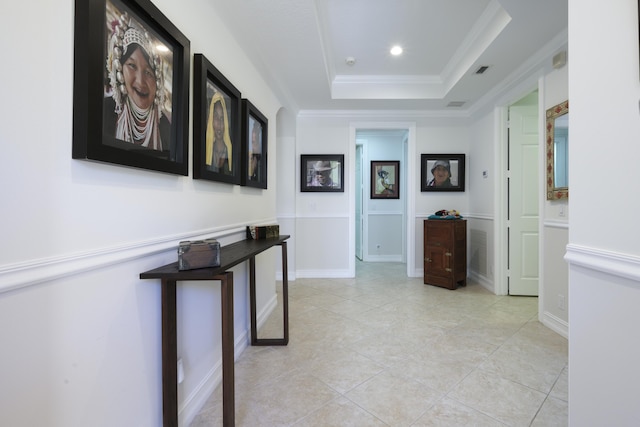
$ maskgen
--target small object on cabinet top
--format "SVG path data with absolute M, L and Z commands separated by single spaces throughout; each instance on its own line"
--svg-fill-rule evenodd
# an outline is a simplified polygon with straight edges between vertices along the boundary
M 210 267 L 216 267 L 220 266 L 220 245 L 218 241 L 212 237 L 208 239 L 192 241 L 180 241 L 178 249 L 178 270 L 187 270 Z
M 279 237 L 279 225 L 264 225 L 262 226 L 247 226 L 246 231 L 246 235 L 247 239 L 251 239 L 255 240 L 268 238 Z
M 460 211 L 454 210 L 439 210 L 434 213 L 434 214 L 429 216 L 428 219 L 461 219 L 462 217 L 459 212 Z

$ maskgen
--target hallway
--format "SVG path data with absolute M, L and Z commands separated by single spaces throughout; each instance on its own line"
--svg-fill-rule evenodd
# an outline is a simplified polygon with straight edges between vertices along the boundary
M 567 340 L 537 321 L 538 298 L 495 296 L 473 282 L 454 291 L 423 284 L 421 278 L 407 278 L 405 263 L 358 263 L 356 279 L 299 279 L 290 283 L 290 341 L 287 347 L 248 347 L 235 363 L 236 426 L 562 426 L 568 425 Z M 222 426 L 221 387 L 218 387 L 190 427 Z M 260 336 L 281 336 L 281 312 L 276 310 L 260 332 Z

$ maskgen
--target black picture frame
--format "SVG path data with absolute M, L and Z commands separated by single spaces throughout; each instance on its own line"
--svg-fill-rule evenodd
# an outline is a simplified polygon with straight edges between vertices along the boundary
M 400 199 L 400 161 L 371 161 L 370 188 L 370 199 Z
M 300 174 L 300 182 L 301 192 L 344 192 L 344 155 L 340 154 L 316 154 L 312 155 L 301 155 Z
M 421 154 L 421 192 L 465 192 L 465 154 Z M 449 182 L 445 182 L 439 186 L 434 184 L 434 176 L 432 170 L 441 163 L 444 168 L 449 170 Z
M 190 42 L 150 0 L 75 0 L 73 127 L 72 158 L 98 161 L 180 175 L 188 175 L 188 131 L 189 107 Z M 136 78 L 140 81 L 132 85 Z
M 241 184 L 247 186 L 256 188 L 267 189 L 267 166 L 268 144 L 268 119 L 247 99 L 242 99 L 242 142 L 243 146 L 242 177 Z
M 193 178 L 241 185 L 241 164 L 242 156 L 241 133 L 241 93 L 203 54 L 197 53 L 194 57 L 193 152 Z M 216 104 L 223 106 L 221 117 L 223 126 L 222 143 L 216 145 L 214 113 Z

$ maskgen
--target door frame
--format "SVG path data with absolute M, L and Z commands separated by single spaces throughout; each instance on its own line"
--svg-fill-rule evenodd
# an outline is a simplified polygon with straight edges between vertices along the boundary
M 416 180 L 410 178 L 416 176 L 416 130 L 416 124 L 412 122 L 351 122 L 349 128 L 349 143 L 348 174 L 347 181 L 350 188 L 355 188 L 355 168 L 356 134 L 358 129 L 406 129 L 408 133 L 406 147 L 406 166 L 400 170 L 405 178 L 405 193 L 406 197 L 404 221 L 406 225 L 405 229 L 406 263 L 408 277 L 415 277 L 415 198 Z M 349 197 L 349 270 L 351 277 L 355 277 L 355 213 L 355 194 Z
M 364 226 L 364 221 L 366 204 L 364 202 L 364 172 L 362 169 L 362 158 L 364 157 L 365 145 L 356 141 L 356 165 L 360 162 L 360 168 L 356 168 L 356 174 L 354 192 L 356 199 L 356 208 L 354 212 L 355 217 L 355 255 L 360 261 L 364 260 L 364 240 L 365 236 L 363 236 Z

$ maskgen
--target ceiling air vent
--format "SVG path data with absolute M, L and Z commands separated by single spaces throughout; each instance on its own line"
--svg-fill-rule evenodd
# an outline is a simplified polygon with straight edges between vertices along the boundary
M 447 107 L 462 107 L 465 103 L 465 101 L 452 101 L 447 104 Z
M 475 73 L 476 74 L 482 74 L 490 67 L 486 66 L 480 66 Z

